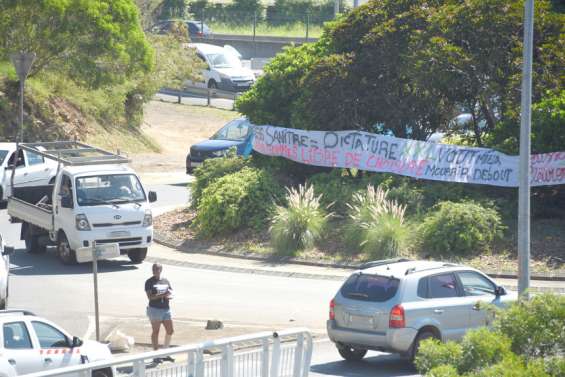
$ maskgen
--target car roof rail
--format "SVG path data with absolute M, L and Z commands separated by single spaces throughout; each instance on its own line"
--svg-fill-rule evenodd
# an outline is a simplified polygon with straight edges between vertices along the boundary
M 374 267 L 403 262 L 408 262 L 412 260 L 405 258 L 393 258 L 391 259 L 382 260 L 367 262 L 359 266 L 359 269 L 362 270 Z
M 405 276 L 415 272 L 419 272 L 437 269 L 445 267 L 456 267 L 459 265 L 452 263 L 442 263 L 444 264 L 434 266 L 426 267 L 421 269 L 417 269 L 417 267 L 412 267 L 408 268 L 405 272 Z
M 5 314 L 9 314 L 20 313 L 25 316 L 37 316 L 32 312 L 27 310 L 19 309 L 8 309 L 6 310 L 0 310 L 0 315 Z

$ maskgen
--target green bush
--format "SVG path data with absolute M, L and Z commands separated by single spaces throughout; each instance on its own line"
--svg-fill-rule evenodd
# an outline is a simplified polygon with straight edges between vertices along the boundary
M 456 368 L 451 365 L 441 365 L 436 367 L 429 371 L 426 375 L 428 377 L 458 377 L 460 376 L 457 371 Z
M 551 376 L 560 377 L 565 376 L 565 358 L 562 356 L 555 356 L 547 358 L 547 357 L 543 359 L 544 367 L 547 373 Z
M 315 196 L 313 186 L 308 187 L 300 185 L 298 189 L 291 188 L 287 190 L 287 206 L 276 206 L 275 213 L 272 218 L 272 224 L 270 228 L 271 237 L 271 241 L 275 251 L 282 254 L 293 255 L 298 250 L 311 248 L 316 241 L 320 239 L 327 224 L 327 221 L 330 214 L 327 214 L 320 204 L 321 196 Z
M 316 195 L 322 195 L 320 201 L 325 206 L 331 205 L 332 209 L 336 214 L 345 215 L 348 209 L 347 205 L 351 200 L 354 194 L 358 189 L 359 182 L 350 177 L 343 176 L 341 169 L 335 169 L 329 173 L 321 173 L 313 175 L 308 181 L 309 184 L 313 185 Z
M 559 356 L 565 354 L 565 296 L 548 294 L 534 296 L 530 301 L 523 300 L 514 304 L 506 310 L 500 312 L 494 324 L 495 328 L 512 340 L 512 351 L 529 359 L 539 357 Z
M 273 198 L 277 198 L 281 193 L 280 187 L 275 181 L 269 172 L 248 167 L 244 167 L 241 171 L 226 175 L 213 181 L 203 192 L 198 206 L 197 216 L 194 224 L 200 236 L 207 238 L 220 234 L 225 234 L 236 230 L 243 226 L 247 226 L 259 229 L 265 225 L 273 207 Z
M 415 366 L 419 373 L 426 374 L 432 370 L 442 365 L 451 365 L 455 367 L 459 364 L 462 354 L 462 349 L 461 345 L 454 342 L 441 343 L 439 340 L 430 338 L 425 340 L 421 343 L 417 354 L 415 358 Z
M 215 180 L 228 174 L 240 171 L 245 167 L 249 165 L 250 160 L 239 157 L 226 157 L 224 158 L 217 158 L 205 160 L 202 166 L 198 167 L 194 172 L 195 180 L 190 186 L 191 191 L 191 205 L 193 208 L 197 208 L 201 199 L 204 190 Z
M 384 259 L 399 256 L 405 249 L 408 238 L 408 229 L 404 221 L 405 207 L 396 202 L 387 199 L 388 192 L 378 187 L 368 186 L 367 190 L 353 195 L 352 203 L 349 207 L 349 213 L 350 221 L 345 230 L 345 238 L 347 243 L 353 250 L 365 253 L 367 257 L 374 259 Z
M 485 207 L 477 203 L 469 202 L 456 203 L 452 202 L 442 202 L 435 206 L 431 212 L 426 215 L 420 229 L 422 243 L 421 247 L 423 252 L 431 254 L 436 257 L 453 256 L 461 257 L 476 254 L 489 249 L 493 241 L 502 236 L 503 227 L 498 212 L 494 209 Z
M 475 371 L 487 366 L 497 364 L 506 357 L 512 354 L 511 349 L 511 341 L 504 335 L 498 332 L 493 332 L 486 328 L 480 328 L 468 332 L 465 336 L 461 344 L 462 350 L 462 354 L 457 365 L 459 372 L 465 373 Z

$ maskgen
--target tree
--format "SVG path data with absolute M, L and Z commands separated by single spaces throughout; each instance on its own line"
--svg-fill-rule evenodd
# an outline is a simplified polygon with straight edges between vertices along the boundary
M 449 130 L 453 125 L 452 119 L 460 113 L 471 113 L 471 128 L 462 130 L 464 135 L 473 134 L 472 143 L 482 145 L 485 134 L 492 131 L 498 123 L 516 115 L 519 110 L 522 49 L 523 2 L 519 0 L 373 0 L 327 25 L 321 39 L 315 45 L 288 49 L 274 59 L 253 89 L 238 100 L 238 108 L 254 122 L 275 124 L 293 128 L 342 130 L 351 129 L 390 133 L 397 136 L 424 140 L 436 130 Z M 565 61 L 564 15 L 551 11 L 549 0 L 537 0 L 536 4 L 534 66 L 534 101 L 539 101 L 544 93 L 564 86 L 562 71 Z
M 140 24 L 138 10 L 133 0 L 101 0 L 97 1 L 81 0 L 0 0 L 0 36 L 0 60 L 6 60 L 9 53 L 22 50 L 35 52 L 37 57 L 30 73 L 31 77 L 44 70 L 58 71 L 67 75 L 80 85 L 98 87 L 112 83 L 120 82 L 141 72 L 149 72 L 153 67 L 153 51 L 147 42 Z

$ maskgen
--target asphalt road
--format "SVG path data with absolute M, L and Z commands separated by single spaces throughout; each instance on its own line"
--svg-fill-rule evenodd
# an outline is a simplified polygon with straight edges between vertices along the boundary
M 220 319 L 226 323 L 251 329 L 276 329 L 305 326 L 317 334 L 310 376 L 345 376 L 349 377 L 390 376 L 412 376 L 416 373 L 406 362 L 395 356 L 375 352 L 369 353 L 364 361 L 357 363 L 348 363 L 342 360 L 332 343 L 325 338 L 325 324 L 329 301 L 340 284 L 340 281 L 308 279 L 196 269 L 180 266 L 164 265 L 164 274 L 171 282 L 175 290 L 174 307 L 175 319 L 179 324 L 210 319 Z M 10 282 L 10 307 L 28 309 L 59 324 L 73 334 L 85 338 L 93 338 L 93 285 L 90 265 L 62 266 L 52 250 L 43 255 L 31 255 L 22 250 L 23 244 L 19 239 L 19 224 L 9 224 L 6 211 L 0 210 L 0 230 L 7 241 L 19 249 L 12 258 L 12 274 Z M 99 262 L 99 287 L 102 330 L 119 322 L 137 326 L 146 326 L 145 314 L 146 298 L 142 287 L 144 282 L 151 274 L 151 263 L 131 264 L 127 258 L 120 258 L 115 260 Z M 156 213 L 188 201 L 185 183 L 176 185 L 150 185 L 149 189 L 157 191 L 159 200 L 153 208 Z M 139 337 L 148 336 L 146 329 L 135 340 L 143 342 Z

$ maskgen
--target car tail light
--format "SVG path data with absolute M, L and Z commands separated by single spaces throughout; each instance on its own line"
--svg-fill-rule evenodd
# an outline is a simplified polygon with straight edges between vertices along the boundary
M 335 318 L 335 313 L 334 309 L 335 307 L 335 301 L 333 298 L 330 302 L 329 317 L 330 320 L 334 320 Z
M 389 321 L 389 327 L 392 328 L 404 328 L 405 326 L 405 315 L 403 307 L 400 305 L 396 305 L 391 309 Z
M 199 37 L 203 37 L 204 36 L 203 32 L 198 32 L 195 34 Z

